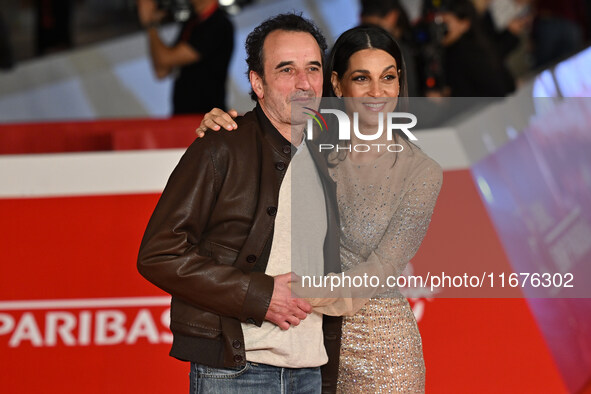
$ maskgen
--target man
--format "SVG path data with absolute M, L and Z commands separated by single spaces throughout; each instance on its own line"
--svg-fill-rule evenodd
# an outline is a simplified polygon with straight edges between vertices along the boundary
M 12 48 L 9 34 L 8 27 L 6 23 L 2 12 L 0 12 L 0 70 L 7 70 L 11 69 L 14 65 L 13 51 Z
M 446 80 L 452 97 L 504 97 L 513 91 L 515 86 L 512 76 L 496 53 L 493 45 L 481 35 L 476 9 L 471 0 L 455 0 L 442 9 L 440 16 L 442 21 L 447 26 L 446 33 L 441 42 L 444 48 L 444 61 L 443 66 Z
M 180 68 L 174 83 L 173 94 L 173 114 L 203 113 L 214 107 L 225 108 L 225 85 L 234 43 L 234 28 L 226 13 L 219 9 L 217 0 L 191 0 L 194 12 L 188 20 L 184 22 L 174 45 L 168 46 L 162 42 L 158 34 L 157 27 L 166 14 L 157 8 L 155 0 L 137 0 L 139 20 L 147 30 L 151 60 L 157 78 L 163 78 L 171 74 L 174 69 Z
M 170 355 L 191 362 L 191 387 L 208 393 L 267 392 L 318 393 L 321 387 L 319 367 L 323 365 L 322 386 L 325 392 L 335 391 L 340 337 L 340 318 L 323 317 L 315 312 L 305 300 L 293 298 L 289 287 L 291 280 L 289 257 L 294 249 L 311 258 L 307 265 L 320 265 L 324 272 L 340 272 L 338 226 L 334 185 L 318 151 L 307 147 L 302 135 L 306 119 L 297 117 L 292 121 L 292 106 L 311 106 L 322 93 L 322 67 L 326 41 L 312 23 L 295 14 L 282 14 L 264 22 L 247 37 L 246 47 L 252 95 L 257 102 L 256 109 L 237 119 L 241 133 L 209 133 L 191 145 L 172 174 L 149 223 L 141 245 L 138 260 L 138 269 L 143 276 L 172 295 L 171 328 L 174 338 Z M 316 222 L 302 240 L 290 236 L 291 220 L 291 190 L 301 185 L 287 174 L 296 166 L 288 164 L 297 159 L 299 170 L 309 168 L 310 180 L 302 197 L 313 204 L 294 202 L 297 215 Z M 292 161 L 292 150 L 298 150 Z
M 73 7 L 74 5 L 72 0 L 63 0 L 59 1 L 53 0 L 37 0 L 34 2 L 35 8 L 35 31 L 36 35 L 35 39 L 36 43 L 35 52 L 36 56 L 42 56 L 62 50 L 70 49 L 73 47 L 72 24 Z

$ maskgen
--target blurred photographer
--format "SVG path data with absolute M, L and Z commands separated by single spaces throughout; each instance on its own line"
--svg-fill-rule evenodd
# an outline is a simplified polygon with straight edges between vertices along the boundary
M 509 55 L 521 45 L 521 37 L 530 30 L 533 20 L 533 16 L 529 5 L 533 0 L 480 0 L 477 6 L 480 21 L 484 32 L 489 40 L 494 46 L 499 57 L 505 61 Z
M 474 5 L 470 0 L 453 0 L 448 2 L 446 6 L 442 8 L 441 18 L 447 27 L 447 31 L 441 42 L 444 47 L 444 69 L 446 81 L 452 97 L 502 97 L 512 92 L 515 88 L 513 77 L 505 67 L 495 48 L 482 32 Z
M 227 15 L 219 7 L 217 0 L 186 0 L 191 5 L 189 18 L 183 22 L 178 36 L 173 45 L 169 46 L 161 40 L 157 28 L 167 14 L 165 10 L 159 8 L 158 3 L 154 0 L 137 0 L 139 21 L 147 30 L 151 60 L 156 75 L 160 80 L 178 69 L 173 87 L 173 114 L 205 113 L 213 107 L 226 108 L 225 98 L 226 94 L 225 84 L 234 43 L 234 28 Z

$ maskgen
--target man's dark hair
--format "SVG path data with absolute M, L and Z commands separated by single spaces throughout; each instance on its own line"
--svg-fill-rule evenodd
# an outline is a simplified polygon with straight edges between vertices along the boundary
M 371 17 L 376 17 L 383 18 L 393 11 L 397 11 L 399 16 L 395 27 L 399 30 L 403 40 L 412 40 L 412 25 L 405 8 L 401 5 L 399 0 L 361 0 L 361 13 L 362 23 L 368 23 L 363 21 L 364 18 Z
M 402 8 L 398 0 L 361 0 L 361 17 L 372 16 L 383 16 L 393 10 L 401 10 Z
M 442 3 L 441 11 L 445 12 L 449 12 L 454 15 L 461 20 L 467 20 L 471 22 L 473 27 L 478 18 L 478 14 L 476 8 L 473 3 L 469 0 L 447 0 Z
M 250 71 L 256 72 L 259 76 L 264 77 L 264 70 L 263 47 L 266 37 L 273 31 L 280 30 L 294 32 L 305 32 L 312 35 L 320 48 L 323 64 L 327 47 L 326 40 L 314 23 L 298 14 L 292 13 L 285 13 L 273 17 L 266 20 L 254 29 L 247 37 L 245 46 L 247 55 L 246 61 L 248 66 L 247 77 L 249 77 Z M 251 98 L 256 101 L 258 96 L 251 90 Z

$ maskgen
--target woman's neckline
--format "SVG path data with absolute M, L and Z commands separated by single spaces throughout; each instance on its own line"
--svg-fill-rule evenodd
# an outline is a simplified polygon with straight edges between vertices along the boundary
M 370 160 L 366 161 L 357 161 L 352 159 L 350 154 L 347 154 L 345 160 L 352 166 L 359 168 L 364 168 L 372 166 L 375 166 L 383 161 L 384 157 L 392 157 L 392 161 L 396 154 L 396 153 L 385 151 L 380 155 Z

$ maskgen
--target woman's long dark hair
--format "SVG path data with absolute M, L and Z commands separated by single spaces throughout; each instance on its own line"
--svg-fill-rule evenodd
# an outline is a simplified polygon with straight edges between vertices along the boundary
M 406 77 L 406 69 L 402 53 L 398 44 L 390 33 L 378 26 L 372 25 L 361 25 L 346 31 L 339 36 L 332 49 L 325 66 L 324 77 L 324 85 L 323 89 L 325 97 L 336 97 L 331 81 L 333 72 L 335 72 L 340 80 L 349 68 L 349 60 L 356 52 L 366 49 L 377 49 L 385 51 L 393 57 L 399 70 L 399 98 L 397 108 L 405 110 L 407 106 L 408 91 Z M 339 141 L 337 133 L 323 133 L 318 140 L 319 143 L 346 146 L 350 141 Z M 408 139 L 404 133 L 396 134 L 396 136 Z M 340 160 L 345 156 L 339 155 Z M 327 156 L 331 152 L 325 152 Z
M 368 49 L 379 49 L 385 51 L 393 57 L 399 70 L 399 78 L 400 88 L 399 97 L 408 97 L 408 92 L 406 78 L 406 68 L 399 45 L 395 40 L 390 33 L 378 26 L 374 25 L 361 25 L 348 30 L 341 34 L 335 43 L 331 51 L 325 66 L 324 83 L 324 95 L 327 97 L 336 97 L 332 86 L 331 79 L 333 71 L 341 78 L 349 67 L 349 60 L 353 54 L 361 50 Z

